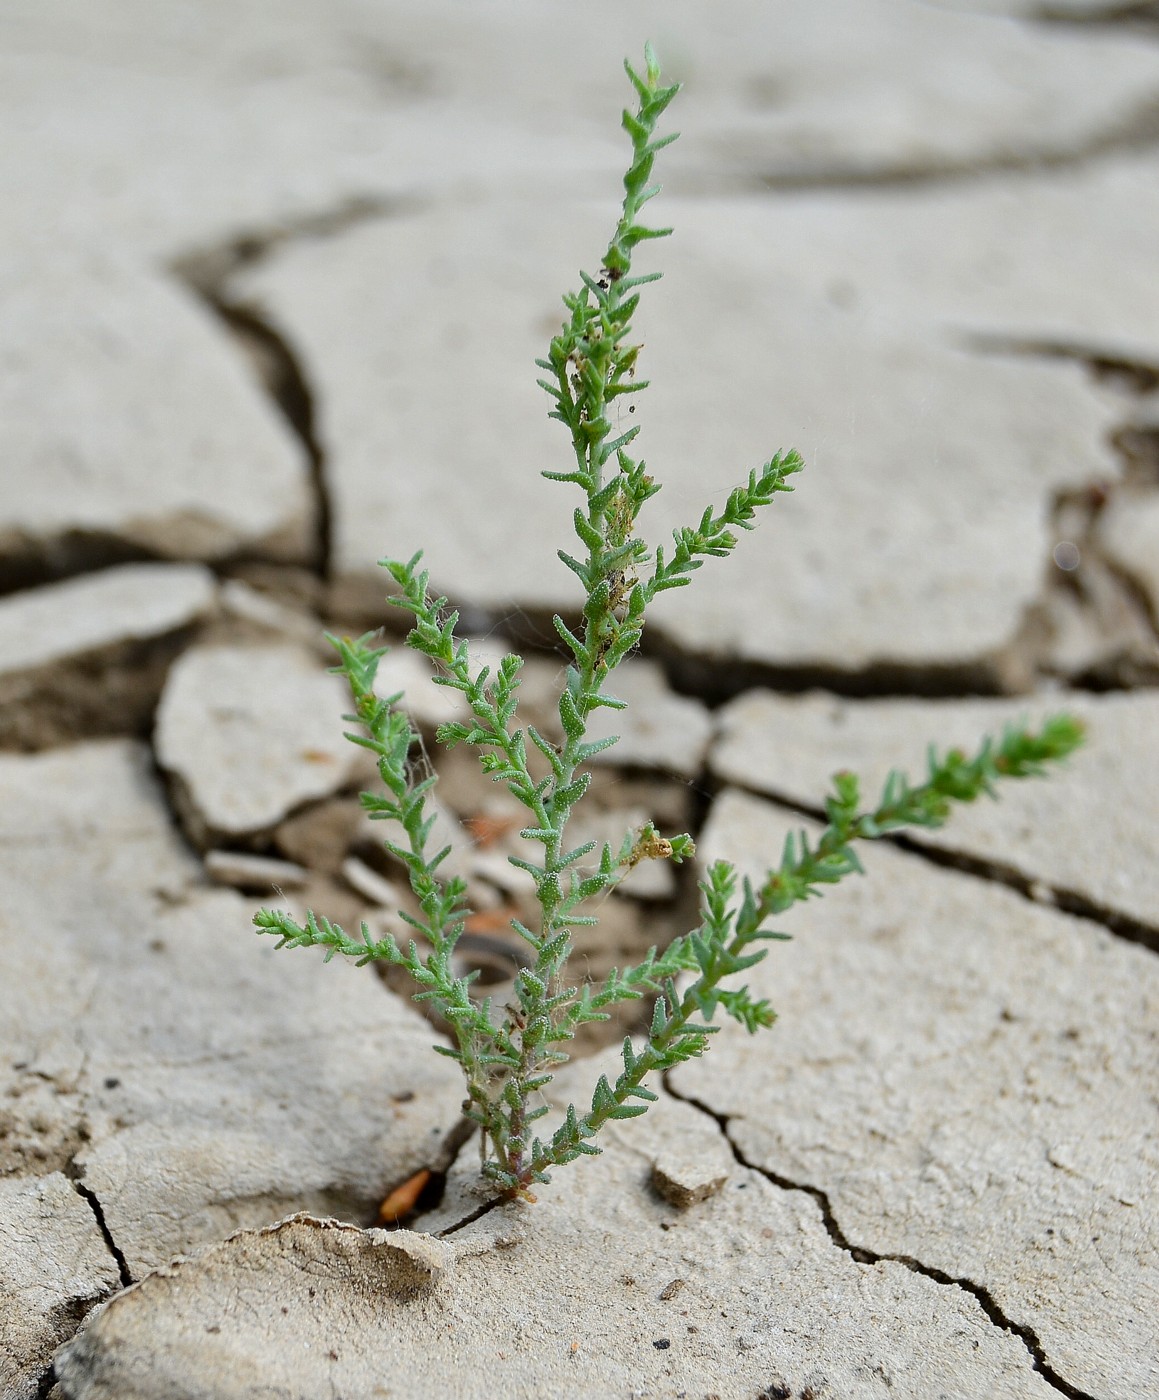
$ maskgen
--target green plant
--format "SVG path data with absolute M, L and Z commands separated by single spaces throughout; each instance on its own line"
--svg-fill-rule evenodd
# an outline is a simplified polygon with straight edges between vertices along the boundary
M 502 1014 L 472 996 L 471 977 L 455 977 L 450 959 L 468 914 L 465 883 L 438 873 L 448 851 L 429 848 L 433 820 L 424 805 L 436 778 L 421 775 L 411 761 L 419 737 L 406 713 L 374 693 L 375 670 L 383 651 L 371 639 L 331 638 L 351 690 L 358 731 L 347 736 L 375 754 L 385 793 L 361 799 L 372 816 L 396 821 L 405 837 L 385 846 L 406 867 L 422 916 L 405 916 L 418 937 L 402 950 L 392 937 L 353 936 L 312 912 L 301 925 L 283 912 L 262 910 L 254 923 L 286 946 L 315 946 L 365 963 L 376 959 L 407 970 L 417 984 L 416 1000 L 432 1002 L 453 1030 L 454 1044 L 434 1047 L 458 1061 L 467 1081 L 466 1115 L 482 1130 L 485 1174 L 503 1191 L 524 1197 L 557 1166 L 600 1150 L 592 1141 L 606 1121 L 641 1115 L 656 1096 L 643 1081 L 705 1051 L 719 1011 L 754 1032 L 775 1020 L 770 1004 L 727 982 L 766 957 L 768 941 L 784 938 L 767 921 L 861 868 L 852 845 L 908 825 L 938 827 L 954 802 L 972 802 L 1002 777 L 1027 777 L 1072 751 L 1082 739 L 1079 724 L 1064 715 L 1051 719 L 1036 733 L 1014 727 L 973 755 L 930 753 L 928 777 L 916 787 L 894 772 L 876 806 L 863 811 L 856 777 L 840 772 L 826 804 L 828 823 L 815 845 L 803 834 L 787 840 L 779 864 L 755 887 L 721 860 L 705 874 L 698 926 L 597 986 L 571 984 L 567 972 L 574 939 L 596 921 L 589 909 L 643 859 L 682 861 L 694 853 L 689 834 L 662 837 L 652 824 L 626 835 L 619 847 L 567 846 L 567 822 L 589 786 L 588 762 L 616 739 L 586 740 L 588 717 L 599 707 L 624 708 L 606 687 L 616 667 L 640 642 L 648 607 L 660 592 L 686 585 L 706 558 L 727 556 L 754 518 L 803 466 L 795 452 L 778 454 L 732 492 L 719 515 L 707 508 L 695 526 L 677 530 L 670 555 L 634 534 L 638 513 L 660 486 L 628 452 L 639 428 L 615 434 L 608 412 L 613 401 L 647 387 L 635 377 L 638 348 L 629 338 L 641 287 L 661 274 L 632 275 L 636 245 L 670 232 L 641 225 L 640 210 L 659 190 L 649 182 L 656 153 L 676 137 L 653 138 L 657 121 L 679 89 L 663 85 L 650 46 L 642 76 L 625 64 L 640 105 L 622 118 L 633 145 L 622 214 L 596 277 L 581 273 L 582 289 L 563 298 L 568 316 L 540 365 L 555 417 L 570 434 L 575 466 L 542 475 L 578 489 L 584 499 L 573 515 L 581 556 L 559 555 L 583 587 L 582 623 L 574 631 L 558 615 L 553 622 L 571 659 L 557 703 L 563 738 L 555 744 L 531 726 L 516 727 L 521 657 L 507 654 L 494 671 L 475 669 L 444 598 L 431 596 L 419 559 L 383 561 L 400 593 L 389 601 L 413 615 L 407 643 L 437 663 L 437 681 L 465 696 L 472 719 L 441 726 L 438 742 L 476 748 L 484 773 L 508 788 L 530 814 L 523 836 L 536 859 L 511 859 L 534 879 L 539 915 L 534 927 L 512 920 L 531 961 L 515 978 L 514 1001 Z M 639 1048 L 624 1040 L 622 1071 L 614 1082 L 600 1076 L 587 1109 L 568 1106 L 562 1123 L 547 1141 L 534 1136 L 534 1122 L 548 1110 L 537 1102 L 582 1023 L 606 1019 L 613 1003 L 655 997 L 649 1033 Z M 529 744 L 546 762 L 546 775 L 537 779 L 529 765 Z

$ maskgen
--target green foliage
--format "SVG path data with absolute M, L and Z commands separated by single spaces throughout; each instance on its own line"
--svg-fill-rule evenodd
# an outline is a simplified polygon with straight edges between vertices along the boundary
M 875 809 L 861 810 L 858 779 L 839 772 L 826 804 L 827 826 L 813 845 L 804 833 L 787 838 L 780 862 L 756 888 L 722 860 L 706 871 L 697 927 L 598 985 L 573 985 L 567 971 L 575 933 L 596 922 L 591 910 L 643 859 L 682 861 L 695 853 L 689 834 L 664 837 L 651 824 L 601 848 L 593 868 L 579 863 L 595 852 L 595 842 L 569 847 L 566 828 L 591 779 L 586 764 L 616 739 L 586 740 L 589 716 L 600 707 L 624 708 L 605 684 L 617 666 L 640 642 L 648 606 L 660 591 L 687 585 L 705 559 L 727 556 L 756 517 L 803 467 L 796 452 L 777 454 L 732 492 L 719 515 L 706 508 L 697 525 L 676 530 L 670 558 L 635 534 L 638 513 L 661 487 L 629 453 L 639 428 L 616 434 L 607 412 L 613 400 L 647 387 L 635 374 L 639 348 L 630 337 L 641 288 L 660 274 L 631 275 L 635 247 L 670 232 L 641 224 L 641 209 L 659 190 L 650 181 L 655 154 L 675 137 L 654 138 L 656 123 L 678 90 L 661 84 L 658 64 L 649 46 L 643 75 L 626 66 L 639 106 L 622 118 L 632 146 L 622 213 L 597 276 L 581 273 L 582 287 L 563 298 L 568 317 L 539 364 L 555 417 L 569 432 L 575 466 L 546 478 L 578 488 L 583 498 L 572 517 L 580 551 L 558 555 L 583 585 L 582 626 L 575 632 L 557 615 L 553 623 L 571 658 L 558 700 L 562 742 L 517 724 L 520 656 L 476 670 L 445 598 L 432 596 L 419 558 L 383 561 L 399 591 L 390 601 L 412 615 L 407 643 L 436 663 L 438 683 L 462 693 L 472 718 L 440 727 L 439 743 L 476 749 L 483 772 L 509 790 L 528 812 L 528 858 L 510 858 L 533 878 L 540 914 L 534 927 L 512 921 L 529 954 L 504 1016 L 472 995 L 471 977 L 454 977 L 451 958 L 468 916 L 465 883 L 439 873 L 448 851 L 429 847 L 434 820 L 425 805 L 435 781 L 412 762 L 420 738 L 397 701 L 374 695 L 375 670 L 383 653 L 371 640 L 330 637 L 353 697 L 350 740 L 374 753 L 384 792 L 361 799 L 372 818 L 396 822 L 405 839 L 384 844 L 406 869 L 421 916 L 404 915 L 417 935 L 404 951 L 392 937 L 373 942 L 364 924 L 358 937 L 311 913 L 302 925 L 283 912 L 262 909 L 253 922 L 285 947 L 316 946 L 362 963 L 377 960 L 405 969 L 417 983 L 416 1000 L 431 1001 L 453 1031 L 454 1045 L 435 1048 L 460 1062 L 467 1084 L 466 1114 L 483 1133 L 485 1172 L 504 1192 L 525 1196 L 556 1167 L 599 1150 L 592 1142 L 605 1122 L 642 1115 L 656 1096 L 643 1081 L 705 1052 L 721 1012 L 752 1032 L 773 1025 L 773 1008 L 728 982 L 766 957 L 768 942 L 784 938 L 767 921 L 861 868 L 853 844 L 908 826 L 939 826 L 955 804 L 992 793 L 997 779 L 1035 776 L 1081 743 L 1081 728 L 1065 715 L 1049 720 L 1037 733 L 1014 727 L 970 757 L 955 749 L 940 760 L 931 749 L 927 781 L 917 786 L 893 772 Z M 538 1101 L 581 1024 L 608 1019 L 609 1006 L 653 997 L 650 1030 L 640 1046 L 623 1041 L 623 1069 L 613 1083 L 601 1076 L 586 1111 L 570 1105 L 560 1126 L 545 1142 L 531 1128 L 548 1110 Z M 546 760 L 547 776 L 536 779 L 528 763 L 529 744 Z

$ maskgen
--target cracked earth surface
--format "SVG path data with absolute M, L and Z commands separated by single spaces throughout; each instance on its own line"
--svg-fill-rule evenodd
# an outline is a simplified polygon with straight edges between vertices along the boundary
M 795 0 L 614 4 L 204 0 L 17 0 L 0 15 L 1 178 L 0 366 L 0 1392 L 17 1400 L 223 1396 L 659 1396 L 757 1400 L 885 1396 L 1138 1397 L 1159 1391 L 1159 882 L 1159 297 L 1152 230 L 1159 216 L 1159 29 L 1155 4 L 1094 0 Z M 831 771 L 921 770 L 926 742 L 952 743 L 1066 706 L 1086 720 L 1090 743 L 1061 776 L 867 853 L 869 876 L 795 912 L 752 983 L 781 1013 L 766 1037 L 724 1028 L 705 1059 L 669 1075 L 648 1117 L 608 1131 L 605 1155 L 561 1171 L 533 1208 L 480 1195 L 474 1145 L 455 1136 L 461 1089 L 402 987 L 371 972 L 279 953 L 248 929 L 252 908 L 273 898 L 386 931 L 407 899 L 355 797 L 368 771 L 344 744 L 321 632 L 391 625 L 375 561 L 419 548 L 486 658 L 512 640 L 529 649 L 522 713 L 547 732 L 560 670 L 549 615 L 576 609 L 553 544 L 567 542 L 570 502 L 534 477 L 563 450 L 529 368 L 558 321 L 558 294 L 606 231 L 619 169 L 620 60 L 651 36 L 685 87 L 665 178 L 664 283 L 640 313 L 649 378 L 641 442 L 664 483 L 651 533 L 684 523 L 776 447 L 797 446 L 809 470 L 729 564 L 663 600 L 620 689 L 633 704 L 594 777 L 590 837 L 604 839 L 651 818 L 756 872 L 817 813 Z M 404 689 L 439 772 L 439 819 L 478 910 L 461 958 L 502 999 L 515 965 L 506 922 L 528 894 L 509 865 L 513 813 L 458 752 L 439 757 L 430 739 L 450 713 L 409 653 L 384 664 L 384 694 Z M 593 977 L 686 929 L 696 872 L 639 868 L 582 951 Z M 621 1017 L 552 1086 L 554 1109 L 584 1093 L 637 1018 Z M 383 1197 L 423 1169 L 432 1176 L 405 1228 L 376 1228 Z

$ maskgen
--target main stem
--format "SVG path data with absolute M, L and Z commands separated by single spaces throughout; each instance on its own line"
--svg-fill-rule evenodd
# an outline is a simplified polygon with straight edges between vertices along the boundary
M 496 1144 L 500 1164 L 519 1181 L 518 1191 L 525 1192 L 534 1168 L 525 1161 L 528 1083 L 545 1064 L 544 1048 L 555 1044 L 559 1029 L 556 1008 L 546 1004 L 559 993 L 562 971 L 570 951 L 570 941 L 556 943 L 568 922 L 559 916 L 561 861 L 571 804 L 557 805 L 557 796 L 575 781 L 588 717 L 609 668 L 601 652 L 601 629 L 606 626 L 608 612 L 585 607 L 583 643 L 587 654 L 579 663 L 574 695 L 581 724 L 576 731 L 567 730 L 545 808 L 550 836 L 544 843 L 544 882 L 541 888 L 541 948 L 534 971 L 546 992 L 526 1008 L 527 1022 L 517 1033 L 520 1050 L 519 1065 L 512 1078 L 517 1103 L 511 1106 L 508 1121 L 510 1145 Z M 634 185 L 629 171 L 621 216 L 606 256 L 598 294 L 589 282 L 586 296 L 596 295 L 596 314 L 587 321 L 590 329 L 577 346 L 587 363 L 574 365 L 579 389 L 579 403 L 568 378 L 573 368 L 570 360 L 558 368 L 559 392 L 577 414 L 572 430 L 573 448 L 587 494 L 587 521 L 590 531 L 587 561 L 589 596 L 608 579 L 606 509 L 599 499 L 604 484 L 603 467 L 608 456 L 604 444 L 612 429 L 607 416 L 607 390 L 616 371 L 620 340 L 628 329 L 621 284 L 630 267 L 630 248 L 624 242 L 649 194 L 638 179 Z M 646 155 L 647 138 L 633 134 L 636 170 Z M 535 1018 L 547 1014 L 547 1036 L 532 1028 Z M 655 90 L 656 76 L 649 72 L 649 84 Z

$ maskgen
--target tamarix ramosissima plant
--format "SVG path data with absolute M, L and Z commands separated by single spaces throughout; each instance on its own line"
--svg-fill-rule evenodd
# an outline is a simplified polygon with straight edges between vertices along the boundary
M 383 562 L 400 593 L 389 601 L 414 615 L 406 643 L 436 663 L 436 682 L 463 694 L 472 718 L 440 726 L 439 744 L 473 746 L 485 774 L 508 789 L 530 814 L 522 835 L 533 858 L 509 858 L 533 879 L 539 912 L 532 924 L 511 920 L 529 954 L 505 1009 L 473 996 L 472 976 L 454 976 L 451 958 L 470 912 L 465 882 L 439 874 L 449 849 L 431 850 L 433 819 L 425 805 L 437 778 L 413 760 L 420 736 L 396 697 L 378 698 L 373 685 L 382 649 L 369 636 L 331 639 L 354 700 L 352 741 L 374 753 L 385 792 L 361 796 L 370 815 L 398 823 L 404 839 L 384 844 L 405 867 L 421 916 L 402 914 L 417 935 L 404 950 L 392 936 L 373 941 L 365 923 L 357 937 L 312 912 L 301 925 L 284 912 L 263 910 L 254 917 L 259 930 L 279 936 L 279 947 L 320 946 L 327 953 L 404 968 L 416 982 L 415 1000 L 432 1003 L 453 1033 L 453 1044 L 434 1047 L 459 1062 L 468 1085 L 464 1112 L 482 1131 L 483 1171 L 502 1192 L 528 1199 L 554 1168 L 601 1150 L 592 1142 L 605 1122 L 642 1115 L 657 1096 L 644 1080 L 705 1052 L 721 1012 L 755 1033 L 775 1021 L 771 1006 L 730 981 L 767 956 L 767 942 L 784 938 L 768 921 L 861 868 L 853 844 L 909 826 L 939 827 L 954 804 L 992 793 L 996 779 L 1035 776 L 1081 743 L 1081 726 L 1065 714 L 1050 719 L 1036 732 L 1010 727 L 998 741 L 985 740 L 975 755 L 930 753 L 927 778 L 917 786 L 895 771 L 876 805 L 863 810 L 857 777 L 840 772 L 825 805 L 828 823 L 814 843 L 804 833 L 788 838 L 778 863 L 755 885 L 724 861 L 713 862 L 702 882 L 698 925 L 633 967 L 613 971 L 599 986 L 572 981 L 568 965 L 575 944 L 597 920 L 591 909 L 644 858 L 681 862 L 695 853 L 689 834 L 662 836 L 652 824 L 626 834 L 619 846 L 567 843 L 568 822 L 590 785 L 589 761 L 616 738 L 586 739 L 589 718 L 598 708 L 625 708 L 608 687 L 615 669 L 640 643 L 649 604 L 663 591 L 687 585 L 706 558 L 727 557 L 738 536 L 804 466 L 796 452 L 779 453 L 732 492 L 718 514 L 708 507 L 696 525 L 676 530 L 672 550 L 652 549 L 635 532 L 641 509 L 661 486 L 628 451 L 640 429 L 616 432 L 608 414 L 616 399 L 643 391 L 631 323 L 643 287 L 661 274 L 631 274 L 637 245 L 671 232 L 642 225 L 641 210 L 659 191 L 650 181 L 656 153 L 676 136 L 655 137 L 657 122 L 679 89 L 661 85 L 657 58 L 649 45 L 642 74 L 625 65 L 639 101 L 622 117 L 633 146 L 621 216 L 596 276 L 581 273 L 582 288 L 564 297 L 567 317 L 540 364 L 552 412 L 570 434 L 575 466 L 543 477 L 578 489 L 583 499 L 573 518 L 580 554 L 558 553 L 583 587 L 582 622 L 575 631 L 556 615 L 554 625 L 571 658 L 557 701 L 563 739 L 554 743 L 530 725 L 517 727 L 520 656 L 506 654 L 495 669 L 475 667 L 445 598 L 431 596 L 419 556 Z M 613 1082 L 601 1075 L 586 1109 L 571 1105 L 549 1139 L 537 1137 L 533 1124 L 549 1111 L 542 1096 L 581 1024 L 606 1019 L 614 1002 L 655 998 L 647 1037 L 622 1047 L 623 1070 Z M 529 744 L 546 760 L 547 775 L 536 779 L 529 766 Z

